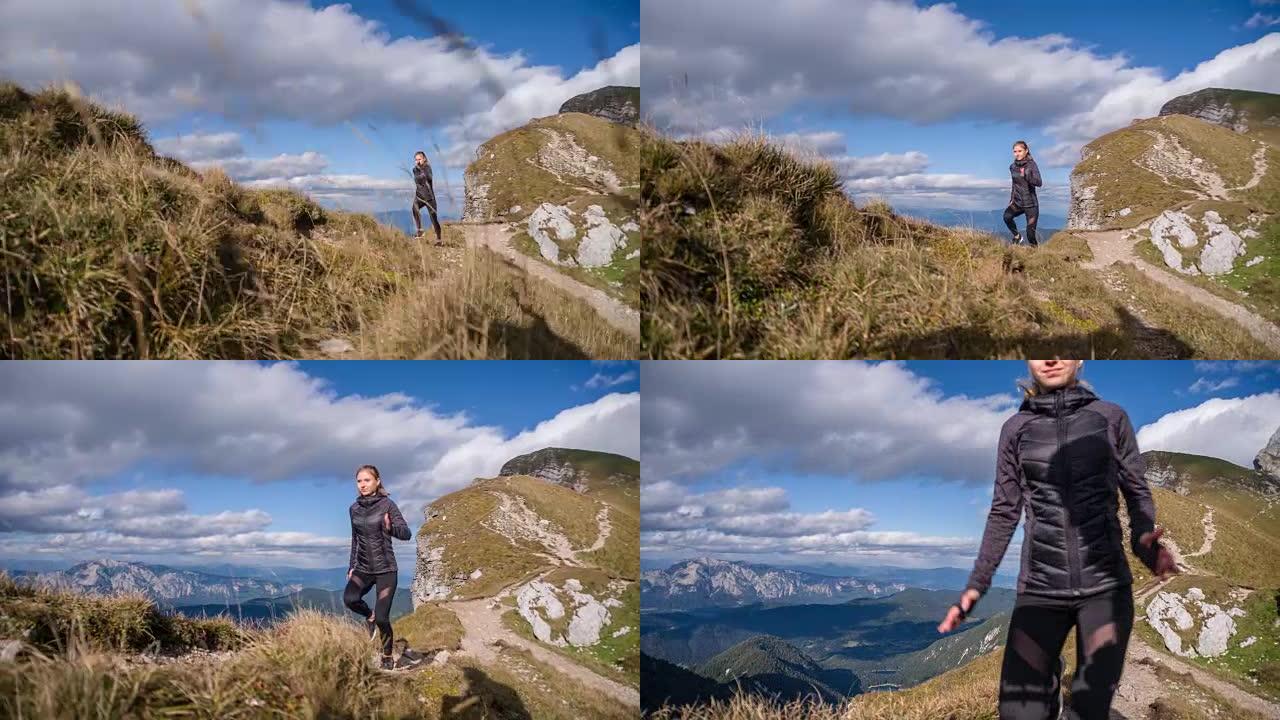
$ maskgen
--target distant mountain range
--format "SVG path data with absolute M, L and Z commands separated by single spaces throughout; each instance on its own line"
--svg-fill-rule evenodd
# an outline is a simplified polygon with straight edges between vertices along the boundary
M 411 210 L 407 209 L 371 213 L 379 223 L 399 229 L 407 235 L 413 237 L 415 233 L 415 227 L 413 222 Z M 420 214 L 424 232 L 434 237 L 429 215 L 424 209 Z M 438 219 L 442 222 L 446 220 L 457 220 L 457 215 L 439 215 Z
M 698 558 L 677 563 L 664 570 L 651 570 L 643 573 L 641 581 L 641 603 L 646 610 L 689 609 L 702 607 L 827 602 L 835 603 L 858 598 L 877 597 L 904 590 L 906 585 L 899 583 L 880 583 L 853 577 L 836 577 L 757 564 L 708 558 Z
M 1003 220 L 1004 208 L 989 210 L 967 210 L 951 208 L 902 208 L 894 208 L 898 213 L 922 219 L 943 226 L 975 229 L 979 231 L 991 233 L 1008 242 L 1009 234 Z M 1065 216 L 1042 213 L 1038 221 L 1038 239 L 1042 241 L 1051 238 L 1053 234 L 1066 227 L 1067 221 Z M 1020 230 L 1025 227 L 1025 216 L 1020 216 L 1016 221 Z
M 353 613 L 343 605 L 343 590 L 330 591 L 314 588 L 307 588 L 284 596 L 269 598 L 256 598 L 232 604 L 201 604 L 176 606 L 172 610 L 189 617 L 227 616 L 240 621 L 250 620 L 270 622 L 281 619 L 298 609 L 310 609 L 333 615 L 354 617 Z M 390 611 L 390 618 L 394 620 L 413 611 L 410 589 L 402 586 L 397 588 Z M 374 598 L 372 590 L 364 599 L 372 607 Z

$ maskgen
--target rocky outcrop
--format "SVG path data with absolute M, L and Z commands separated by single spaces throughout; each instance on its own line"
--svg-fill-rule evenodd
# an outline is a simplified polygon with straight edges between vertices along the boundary
M 589 114 L 620 124 L 634 125 L 638 122 L 640 106 L 640 88 L 629 86 L 608 86 L 572 97 L 561 106 L 559 113 L 576 112 Z
M 1069 182 L 1070 190 L 1070 199 L 1067 217 L 1067 229 L 1074 230 L 1095 230 L 1100 229 L 1102 221 L 1101 214 L 1101 205 L 1096 199 L 1097 183 L 1088 173 L 1073 171 L 1070 176 Z
M 614 597 L 606 597 L 603 602 L 593 595 L 585 591 L 581 581 L 575 578 L 567 578 L 561 588 L 543 580 L 534 580 L 520 587 L 516 594 L 516 611 L 529 625 L 536 638 L 542 642 L 557 646 L 587 647 L 599 643 L 607 627 L 613 620 L 608 606 L 620 607 L 621 603 Z M 572 613 L 567 627 L 562 634 L 554 630 L 548 621 L 562 619 L 569 611 L 565 607 L 570 607 Z M 620 633 L 613 633 L 613 638 L 630 631 L 629 626 Z
M 579 215 L 566 206 L 543 203 L 527 218 L 526 224 L 528 233 L 538 246 L 541 256 L 553 264 L 589 268 L 603 267 L 613 263 L 617 252 L 627 249 L 629 243 L 627 235 L 609 219 L 600 205 L 590 205 L 580 216 L 585 226 L 581 239 L 577 243 L 576 250 L 570 254 L 562 254 L 561 243 L 569 243 L 579 237 L 578 228 L 573 219 Z M 624 227 L 634 224 L 625 222 Z
M 1207 88 L 1174 98 L 1165 103 L 1159 112 L 1160 116 L 1179 114 L 1198 118 L 1205 121 L 1229 128 L 1238 133 L 1248 132 L 1251 123 L 1276 125 L 1280 125 L 1280 117 L 1253 117 L 1238 102 L 1255 94 L 1244 91 L 1216 88 Z
M 1245 614 L 1238 606 L 1225 610 L 1217 604 L 1205 602 L 1205 594 L 1199 587 L 1192 587 L 1187 590 L 1185 597 L 1173 592 L 1159 592 L 1148 604 L 1146 610 L 1146 620 L 1161 637 L 1169 651 L 1183 657 L 1217 657 L 1229 651 L 1231 637 L 1237 632 L 1234 618 Z M 1201 626 L 1195 636 L 1194 645 L 1188 643 L 1184 648 L 1184 640 L 1181 633 L 1195 629 L 1198 618 Z
M 572 450 L 561 448 L 547 448 L 513 458 L 505 463 L 498 472 L 500 476 L 524 475 L 539 478 L 584 493 L 587 489 L 586 480 L 589 475 L 587 471 L 576 466 L 571 458 Z
M 1275 481 L 1280 481 L 1280 428 L 1277 428 L 1264 448 L 1260 450 L 1254 460 L 1254 466 L 1257 471 Z

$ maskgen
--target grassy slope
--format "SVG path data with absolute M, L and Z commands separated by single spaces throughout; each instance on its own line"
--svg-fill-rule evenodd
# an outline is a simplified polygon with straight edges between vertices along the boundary
M 1128 298 L 1118 297 L 1098 275 L 1077 265 L 1090 254 L 1083 240 L 1064 233 L 1042 249 L 1008 248 L 986 234 L 949 229 L 896 216 L 883 204 L 857 208 L 840 190 L 838 174 L 830 165 L 805 161 L 756 137 L 721 145 L 673 141 L 648 132 L 642 142 L 642 224 L 646 237 L 641 277 L 643 354 L 652 358 L 758 357 L 762 358 L 867 357 L 957 358 L 1022 357 L 1042 353 L 1135 358 L 1174 348 L 1179 357 L 1265 357 L 1268 351 L 1240 328 L 1207 310 L 1167 293 L 1153 281 L 1127 267 L 1116 269 L 1165 340 L 1158 349 L 1136 339 Z
M 236 651 L 217 660 L 196 656 L 192 661 L 160 665 L 139 662 L 130 658 L 146 647 L 136 629 L 150 626 L 157 615 L 154 605 L 132 598 L 104 600 L 68 594 L 40 596 L 38 605 L 28 606 L 33 596 L 7 582 L 0 582 L 0 598 L 7 624 L 33 613 L 59 618 L 54 625 L 72 630 L 73 643 L 37 644 L 38 652 L 23 653 L 17 661 L 0 664 L 0 715 L 41 720 L 48 718 L 154 718 L 247 719 L 264 717 L 393 718 L 467 718 L 520 717 L 629 718 L 635 713 L 574 683 L 520 651 L 500 647 L 498 661 L 489 667 L 465 657 L 406 673 L 381 673 L 369 663 L 374 649 L 357 624 L 304 610 L 269 631 L 234 631 L 235 644 L 211 647 Z M 428 645 L 457 643 L 444 635 L 462 631 L 437 614 L 413 619 L 446 626 L 450 633 L 429 629 Z M 396 626 L 412 638 L 421 628 L 407 626 L 405 618 Z M 196 645 L 164 645 L 167 651 L 184 651 Z M 0 636 L 12 638 L 13 625 L 5 625 Z
M 635 220 L 637 205 L 635 185 L 638 174 L 638 134 L 635 129 L 581 113 L 564 113 L 538 119 L 490 139 L 477 150 L 477 158 L 467 170 L 468 187 L 486 183 L 488 203 L 493 217 L 511 221 L 522 221 L 543 202 L 566 205 L 579 214 L 591 204 L 600 205 L 612 222 L 620 226 L 628 219 Z M 623 192 L 611 193 L 593 178 L 557 175 L 528 161 L 536 157 L 547 141 L 544 129 L 570 135 L 578 145 L 597 157 L 618 176 Z M 638 306 L 637 278 L 640 265 L 639 258 L 625 259 L 637 246 L 639 233 L 630 232 L 628 248 L 617 253 L 612 264 L 600 268 L 556 267 L 560 271 L 602 290 L 634 307 Z M 522 223 L 513 242 L 518 249 L 536 259 L 543 260 L 537 246 Z M 584 223 L 579 216 L 575 221 L 579 236 L 567 241 L 560 241 L 562 256 L 574 254 L 586 228 Z M 522 208 L 515 214 L 507 212 L 516 206 Z
M 399 357 L 630 357 L 635 344 L 606 324 L 589 306 L 515 272 L 490 252 L 427 247 L 362 215 L 325 210 L 293 191 L 243 189 L 217 169 L 198 174 L 180 163 L 155 154 L 138 120 L 51 89 L 32 95 L 11 84 L 0 84 L 0 148 L 9 168 L 0 177 L 0 238 L 6 309 L 0 358 L 292 358 L 316 355 L 319 340 L 345 336 L 362 352 Z

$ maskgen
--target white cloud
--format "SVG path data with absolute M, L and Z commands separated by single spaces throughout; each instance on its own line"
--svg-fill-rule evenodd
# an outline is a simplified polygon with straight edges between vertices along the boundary
M 220 159 L 192 163 L 192 167 L 201 170 L 213 167 L 220 167 L 231 177 L 239 181 L 255 180 L 267 178 L 292 178 L 320 173 L 329 165 L 325 156 L 314 151 L 307 151 L 301 154 L 282 154 L 269 158 L 225 157 Z M 402 186 L 406 183 L 401 181 L 397 185 Z
M 1083 143 L 1138 118 L 1154 116 L 1167 99 L 1207 87 L 1226 87 L 1280 92 L 1280 32 L 1221 52 L 1192 69 L 1168 78 L 1157 68 L 1135 66 L 1124 54 L 1106 55 L 1060 34 L 1019 37 L 1024 28 L 994 27 L 967 17 L 951 2 L 922 6 L 896 0 L 829 0 L 796 5 L 754 0 L 706 0 L 692 6 L 679 0 L 648 0 L 641 5 L 645 44 L 641 84 L 646 113 L 658 128 L 677 134 L 712 128 L 760 124 L 800 107 L 865 116 L 885 116 L 918 123 L 958 120 L 992 120 L 1045 128 L 1055 141 L 1042 155 L 1047 164 L 1074 164 Z
M 744 361 L 731 363 L 646 363 L 641 370 L 643 396 L 642 467 L 646 482 L 691 482 L 738 462 L 749 461 L 784 472 L 830 475 L 861 480 L 879 480 L 914 475 L 977 483 L 990 483 L 999 428 L 1018 404 L 1011 394 L 977 398 L 944 394 L 934 382 L 894 363 L 831 362 L 775 363 Z
M 194 162 L 239 157 L 244 155 L 239 133 L 225 132 L 224 133 L 204 134 L 198 133 L 158 139 L 153 144 L 158 152 L 185 162 Z
M 423 503 L 481 477 L 493 476 L 510 457 L 549 446 L 598 450 L 636 457 L 639 453 L 639 394 L 614 394 L 564 410 L 526 430 L 512 434 L 474 422 L 464 414 L 445 414 L 395 392 L 377 396 L 344 395 L 291 363 L 184 362 L 84 363 L 16 363 L 0 369 L 0 533 L 9 533 L 5 551 L 57 534 L 48 544 L 70 550 L 100 547 L 100 553 L 245 553 L 260 560 L 303 559 L 314 549 L 333 551 L 335 539 L 305 533 L 271 532 L 272 516 L 256 508 L 194 515 L 177 489 L 161 488 L 94 495 L 94 485 L 143 461 L 156 477 L 168 472 L 249 479 L 255 482 L 312 480 L 347 484 L 356 466 L 375 461 L 407 518 L 419 517 Z
M 1257 12 L 1245 22 L 1244 26 L 1250 29 L 1254 29 L 1262 27 L 1270 27 L 1280 25 L 1280 16 L 1265 14 L 1261 12 Z
M 1210 380 L 1201 376 L 1189 388 L 1190 392 L 1196 393 L 1205 392 L 1210 393 L 1237 386 L 1239 383 L 1239 378 L 1235 377 L 1228 377 L 1218 381 Z
M 1280 422 L 1280 390 L 1238 398 L 1219 398 L 1209 399 L 1197 406 L 1169 413 L 1140 429 L 1136 435 L 1141 450 L 1163 450 L 1204 455 L 1224 459 L 1241 466 L 1252 467 L 1253 458 L 1266 444 Z
M 928 155 L 918 151 L 909 151 L 900 154 L 884 153 L 873 156 L 862 157 L 846 156 L 834 159 L 835 164 L 842 177 L 850 181 L 862 181 L 866 179 L 880 179 L 908 177 L 929 179 L 949 185 L 949 179 L 956 176 L 942 175 L 920 175 L 928 166 Z
M 628 370 L 615 376 L 598 372 L 585 382 L 585 387 L 590 388 L 604 388 L 611 387 L 632 381 L 636 379 L 637 375 L 636 371 L 632 370 Z

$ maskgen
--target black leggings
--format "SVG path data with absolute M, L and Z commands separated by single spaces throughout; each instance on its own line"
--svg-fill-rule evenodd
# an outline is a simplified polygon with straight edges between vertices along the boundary
M 1059 710 L 1058 678 L 1061 671 L 1060 655 L 1070 629 L 1075 626 L 1077 635 L 1076 671 L 1071 681 L 1071 700 L 1061 717 L 1072 720 L 1104 719 L 1108 717 L 1112 699 L 1121 678 L 1126 650 L 1134 620 L 1134 606 L 1131 585 L 1123 586 L 1086 597 L 1071 599 L 1046 598 L 1020 593 L 1013 609 L 1003 660 L 999 696 L 999 720 L 1056 720 Z
M 1003 218 L 1010 231 L 1017 236 L 1018 230 L 1014 220 L 1017 216 L 1025 214 L 1026 218 L 1026 234 L 1029 244 L 1033 246 L 1037 245 L 1036 230 L 1038 218 L 1038 207 L 1031 207 L 1023 208 L 1010 204 L 1004 212 Z
M 353 573 L 344 590 L 344 603 L 348 609 L 360 615 L 365 623 L 372 638 L 375 625 L 381 636 L 382 642 L 382 654 L 389 657 L 392 653 L 392 626 L 389 618 L 390 610 L 397 586 L 397 573 L 390 572 L 369 576 Z M 377 596 L 373 613 L 375 622 L 369 622 L 371 610 L 362 598 L 375 583 L 377 587 Z
M 432 226 L 435 233 L 437 242 L 441 242 L 442 232 L 438 219 L 434 201 L 428 202 L 419 196 L 416 196 L 412 208 L 412 214 L 416 229 L 420 232 L 422 228 L 421 224 L 420 209 L 425 207 L 429 214 Z

